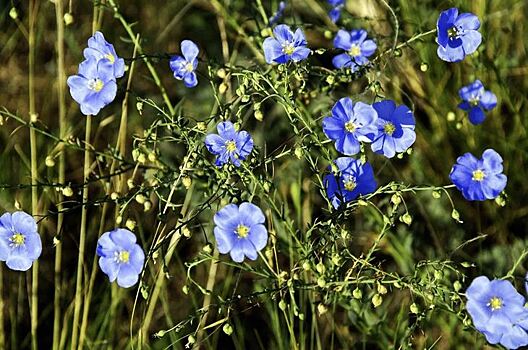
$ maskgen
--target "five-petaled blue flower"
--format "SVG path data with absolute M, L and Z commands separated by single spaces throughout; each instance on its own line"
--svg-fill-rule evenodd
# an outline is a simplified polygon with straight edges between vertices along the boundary
M 217 128 L 218 134 L 210 134 L 206 136 L 205 143 L 206 147 L 209 151 L 217 156 L 215 164 L 218 166 L 222 166 L 227 163 L 231 162 L 237 167 L 241 166 L 241 161 L 246 159 L 253 149 L 253 140 L 250 134 L 246 131 L 236 131 L 233 124 L 229 121 L 218 123 Z
M 336 23 L 339 19 L 341 15 L 341 11 L 344 6 L 345 0 L 329 0 L 327 1 L 332 7 L 332 8 L 329 12 L 329 16 L 332 21 L 332 22 Z
M 273 26 L 274 24 L 278 22 L 278 20 L 282 17 L 287 4 L 287 2 L 285 1 L 280 1 L 278 7 L 277 11 L 269 18 L 269 26 Z
M 70 89 L 70 93 L 72 97 L 80 106 L 81 112 L 85 115 L 97 115 L 101 109 L 113 101 L 117 92 L 117 86 L 114 74 L 114 67 L 108 64 L 105 60 L 98 60 L 92 57 L 82 62 L 79 66 L 78 74 L 68 77 L 67 82 Z
M 373 104 L 373 108 L 377 111 L 378 117 L 376 123 L 378 132 L 371 145 L 373 151 L 382 154 L 388 158 L 394 157 L 396 153 L 400 153 L 405 151 L 414 143 L 416 138 L 415 130 L 415 120 L 411 110 L 405 105 L 396 106 L 395 102 L 391 100 L 385 100 Z
M 133 233 L 126 229 L 117 228 L 109 232 L 104 233 L 98 240 L 97 249 L 97 255 L 100 256 L 99 263 L 100 268 L 109 278 L 110 282 L 114 282 L 117 278 L 117 283 L 120 287 L 127 288 L 136 284 L 142 271 L 145 258 L 143 250 L 136 242 L 136 237 Z
M 107 42 L 101 32 L 97 31 L 88 41 L 88 48 L 84 48 L 84 56 L 86 59 L 95 58 L 99 62 L 101 61 L 108 65 L 112 67 L 114 76 L 116 78 L 121 78 L 124 74 L 125 68 L 125 64 L 123 59 L 118 57 L 113 45 Z
M 492 149 L 486 149 L 482 155 L 482 159 L 478 159 L 470 153 L 466 153 L 457 159 L 457 164 L 454 165 L 449 176 L 451 180 L 462 193 L 465 199 L 473 201 L 473 200 L 482 201 L 496 198 L 505 189 L 507 182 L 507 177 L 503 173 L 503 160 L 499 154 Z
M 482 40 L 481 34 L 478 31 L 480 24 L 477 16 L 471 13 L 463 13 L 459 15 L 458 8 L 451 8 L 440 13 L 437 23 L 437 42 L 439 45 L 437 51 L 438 56 L 443 60 L 449 62 L 457 62 L 463 60 L 465 56 L 471 54 L 476 51 Z
M 323 182 L 327 192 L 327 195 L 335 209 L 342 204 L 355 199 L 362 195 L 370 194 L 376 190 L 377 186 L 372 167 L 368 162 L 364 163 L 351 157 L 339 157 L 334 162 L 338 169 L 338 174 L 328 174 L 324 177 Z
M 291 60 L 297 62 L 306 59 L 311 52 L 311 50 L 307 48 L 307 42 L 301 29 L 299 28 L 293 33 L 287 25 L 282 24 L 275 27 L 273 31 L 275 37 L 269 37 L 265 39 L 263 45 L 266 62 L 270 64 L 274 62 L 281 64 L 286 63 Z
M 366 40 L 367 36 L 367 31 L 360 29 L 358 30 L 353 30 L 349 32 L 344 30 L 339 30 L 334 40 L 334 47 L 336 48 L 345 50 L 345 53 L 342 53 L 334 57 L 332 61 L 334 66 L 337 68 L 350 68 L 352 72 L 357 71 L 361 66 L 365 65 L 369 62 L 368 58 L 374 53 L 377 48 L 376 43 L 371 39 Z
M 465 293 L 468 300 L 466 304 L 466 307 L 476 329 L 485 335 L 488 342 L 492 344 L 497 344 L 499 343 L 509 349 L 516 349 L 522 346 L 528 345 L 528 335 L 526 332 L 526 321 L 528 318 L 528 311 L 524 306 L 525 300 L 523 296 L 516 291 L 514 287 L 509 281 L 503 280 L 489 280 L 486 276 L 481 276 L 474 279 Z
M 486 91 L 481 81 L 476 79 L 474 82 L 460 89 L 459 94 L 461 98 L 464 102 L 460 103 L 458 107 L 465 111 L 469 111 L 469 119 L 471 123 L 475 125 L 480 124 L 484 121 L 486 117 L 483 110 L 492 110 L 497 104 L 497 97 L 490 91 Z
M 38 259 L 42 251 L 42 245 L 40 236 L 37 231 L 37 225 L 33 217 L 22 211 L 18 211 L 13 213 L 5 213 L 0 218 L 0 261 L 5 261 L 7 266 L 12 270 L 27 271 L 32 265 L 34 260 Z
M 337 151 L 346 155 L 356 155 L 360 150 L 360 141 L 365 142 L 372 142 L 377 134 L 378 130 L 376 123 L 378 117 L 375 109 L 371 106 L 362 102 L 353 103 L 352 99 L 348 98 L 342 98 L 332 107 L 332 115 L 323 119 L 323 130 L 327 137 L 334 141 Z
M 198 84 L 197 77 L 195 71 L 197 67 L 198 63 L 197 57 L 199 53 L 199 49 L 195 43 L 189 40 L 183 40 L 181 43 L 181 52 L 183 56 L 178 55 L 171 57 L 170 62 L 170 67 L 173 72 L 176 79 L 184 81 L 185 86 L 190 88 L 194 87 Z
M 215 225 L 214 234 L 219 252 L 223 254 L 229 253 L 233 261 L 241 263 L 246 256 L 252 260 L 257 260 L 258 252 L 266 246 L 268 238 L 267 228 L 264 225 L 265 219 L 264 215 L 260 208 L 251 203 L 245 202 L 239 206 L 232 204 L 227 205 L 215 214 L 214 219 Z

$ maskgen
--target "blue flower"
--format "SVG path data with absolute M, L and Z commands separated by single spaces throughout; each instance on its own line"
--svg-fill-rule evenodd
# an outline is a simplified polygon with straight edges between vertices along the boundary
M 475 125 L 480 124 L 484 121 L 486 117 L 483 110 L 492 110 L 497 104 L 497 97 L 490 91 L 486 91 L 481 81 L 476 79 L 474 82 L 460 89 L 459 94 L 463 102 L 458 105 L 459 108 L 465 111 L 469 111 L 469 118 L 471 123 Z
M 482 159 L 475 158 L 471 153 L 467 153 L 457 159 L 457 164 L 454 165 L 449 176 L 451 180 L 462 193 L 465 199 L 472 201 L 472 200 L 483 201 L 487 199 L 494 199 L 503 191 L 507 183 L 507 177 L 503 173 L 502 159 L 500 155 L 492 149 L 488 149 L 483 152 Z
M 465 56 L 471 54 L 476 51 L 482 40 L 481 34 L 478 31 L 480 24 L 478 17 L 470 13 L 463 13 L 459 15 L 457 8 L 451 8 L 440 13 L 437 23 L 437 41 L 438 45 L 437 54 L 442 60 L 449 62 L 457 62 L 463 60 Z
M 214 219 L 215 225 L 214 234 L 219 252 L 223 254 L 229 253 L 233 261 L 240 263 L 247 257 L 252 260 L 256 260 L 258 256 L 258 251 L 262 250 L 267 244 L 268 236 L 267 230 L 264 225 L 265 219 L 264 215 L 260 208 L 251 203 L 245 202 L 239 206 L 232 204 L 227 205 L 215 214 Z
M 334 66 L 337 68 L 344 68 L 342 67 L 350 68 L 352 72 L 357 71 L 361 66 L 365 65 L 369 62 L 368 57 L 374 54 L 377 48 L 376 43 L 372 40 L 366 40 L 367 36 L 367 31 L 361 29 L 357 30 L 353 30 L 349 32 L 344 30 L 339 30 L 334 40 L 334 47 L 336 48 L 345 50 L 347 52 L 335 56 L 332 61 Z
M 81 112 L 85 115 L 97 115 L 101 109 L 113 101 L 116 95 L 117 90 L 117 86 L 114 75 L 114 68 L 107 63 L 106 60 L 98 60 L 92 57 L 82 62 L 79 66 L 78 74 L 68 77 L 67 82 L 70 89 L 70 93 L 72 97 L 80 106 Z
M 26 271 L 32 266 L 33 262 L 41 256 L 42 248 L 41 239 L 37 231 L 37 225 L 33 217 L 22 211 L 18 211 L 13 213 L 5 213 L 0 218 L 0 261 L 5 261 L 7 266 L 13 270 L 22 271 Z
M 282 17 L 287 4 L 286 1 L 281 1 L 278 6 L 278 8 L 276 12 L 269 18 L 269 26 L 271 26 L 273 25 Z
M 376 121 L 378 117 L 375 109 L 371 106 L 362 102 L 356 102 L 355 105 L 350 98 L 341 98 L 332 109 L 332 115 L 323 119 L 323 130 L 327 137 L 334 141 L 337 151 L 346 155 L 352 155 L 357 154 L 360 150 L 360 141 L 365 142 L 372 142 L 378 131 Z
M 341 11 L 344 6 L 345 0 L 329 0 L 327 1 L 332 7 L 332 8 L 329 12 L 329 16 L 332 21 L 332 22 L 336 23 L 339 19 L 341 14 Z
M 199 49 L 195 43 L 189 40 L 183 40 L 181 43 L 181 51 L 183 56 L 178 55 L 171 57 L 170 62 L 170 67 L 173 72 L 176 79 L 184 81 L 185 86 L 190 88 L 194 87 L 198 84 L 197 77 L 195 71 L 197 67 L 198 63 L 197 57 L 199 53 Z
M 124 74 L 125 68 L 125 64 L 123 59 L 118 57 L 115 50 L 113 45 L 107 42 L 101 32 L 97 31 L 88 41 L 88 48 L 84 49 L 84 56 L 86 59 L 95 58 L 98 62 L 101 61 L 113 68 L 113 74 L 115 78 L 121 78 Z
M 105 233 L 99 238 L 96 251 L 98 256 L 100 256 L 99 263 L 100 268 L 109 278 L 110 282 L 114 282 L 117 278 L 117 283 L 120 287 L 127 288 L 136 284 L 143 267 L 145 256 L 143 250 L 136 242 L 136 237 L 133 233 L 126 229 L 118 228 Z
M 326 189 L 327 195 L 335 209 L 342 204 L 355 199 L 362 195 L 370 194 L 376 190 L 377 186 L 372 167 L 368 162 L 363 164 L 360 160 L 348 157 L 339 157 L 334 162 L 338 169 L 338 174 L 327 174 L 322 181 Z
M 496 280 L 490 281 L 486 276 L 481 276 L 474 279 L 465 293 L 468 300 L 466 304 L 466 308 L 472 319 L 474 325 L 477 330 L 484 334 L 488 342 L 492 344 L 497 344 L 499 343 L 509 349 L 515 349 L 522 346 L 528 345 L 528 335 L 525 330 L 528 317 L 528 311 L 524 306 L 525 300 L 523 296 L 516 291 L 514 287 L 509 281 L 501 280 Z
M 385 100 L 373 104 L 373 108 L 377 111 L 378 117 L 376 124 L 378 132 L 371 145 L 373 151 L 382 154 L 388 158 L 394 157 L 396 153 L 401 153 L 405 151 L 414 143 L 416 138 L 415 130 L 415 121 L 411 110 L 405 105 L 396 106 L 395 102 L 391 100 Z
M 230 162 L 239 167 L 242 159 L 243 161 L 251 152 L 253 148 L 253 140 L 250 134 L 246 131 L 236 131 L 233 124 L 229 121 L 218 123 L 217 129 L 219 134 L 210 134 L 206 136 L 205 143 L 206 147 L 209 151 L 217 156 L 215 164 L 219 167 Z
M 307 48 L 307 42 L 301 29 L 299 28 L 293 33 L 287 25 L 282 24 L 275 27 L 273 31 L 275 37 L 270 37 L 266 38 L 263 44 L 264 51 L 266 62 L 270 64 L 274 62 L 281 64 L 286 63 L 291 60 L 297 62 L 306 59 L 311 52 L 311 50 Z

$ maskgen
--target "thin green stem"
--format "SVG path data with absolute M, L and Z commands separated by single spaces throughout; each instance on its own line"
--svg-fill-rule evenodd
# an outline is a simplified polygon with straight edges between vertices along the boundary
M 63 1 L 64 0 L 55 0 L 55 9 L 57 32 L 56 44 L 57 56 L 57 86 L 58 100 L 59 122 L 59 139 L 66 139 L 66 109 L 65 96 L 64 41 Z M 53 350 L 58 350 L 60 342 L 60 332 L 61 310 L 60 303 L 62 290 L 61 279 L 62 248 L 61 235 L 64 218 L 63 209 L 63 196 L 61 191 L 58 191 L 57 206 L 58 211 L 55 247 L 54 284 L 55 288 L 54 299 L 53 347 Z M 59 155 L 59 169 L 58 180 L 61 184 L 65 182 L 65 150 L 62 146 Z
M 29 115 L 30 123 L 34 123 L 37 118 L 35 102 L 35 84 L 34 80 L 35 58 L 36 51 L 35 44 L 35 24 L 37 19 L 38 1 L 31 0 L 29 6 L 29 34 L 28 38 L 29 50 L 28 58 L 29 66 Z M 38 279 L 39 265 L 37 260 L 34 261 L 32 269 L 31 298 L 31 340 L 32 350 L 38 349 L 37 331 L 38 323 Z M 30 129 L 30 138 L 31 178 L 32 188 L 31 192 L 32 212 L 33 216 L 38 215 L 38 186 L 37 153 L 36 134 L 34 129 Z
M 72 327 L 72 336 L 71 349 L 76 349 L 78 340 L 78 327 L 82 301 L 82 282 L 84 261 L 86 232 L 87 210 L 87 206 L 89 191 L 88 186 L 84 186 L 82 196 L 81 222 L 79 244 L 79 253 L 77 265 L 76 288 L 74 306 L 74 311 Z M 92 123 L 93 116 L 89 115 L 86 117 L 85 140 L 84 167 L 83 175 L 84 182 L 87 182 L 90 172 L 90 153 L 87 149 L 89 148 Z

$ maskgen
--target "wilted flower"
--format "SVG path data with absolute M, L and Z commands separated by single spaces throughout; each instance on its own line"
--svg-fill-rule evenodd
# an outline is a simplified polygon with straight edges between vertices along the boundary
M 340 152 L 346 155 L 352 155 L 357 154 L 360 150 L 360 142 L 372 142 L 378 131 L 376 121 L 378 117 L 375 109 L 371 106 L 362 102 L 353 103 L 352 99 L 348 98 L 342 98 L 332 107 L 332 115 L 323 119 L 323 130 L 327 137 L 334 141 L 336 149 Z
M 117 92 L 117 86 L 114 74 L 114 67 L 110 65 L 104 60 L 98 60 L 93 57 L 84 61 L 79 65 L 78 74 L 68 77 L 67 82 L 70 89 L 70 93 L 72 97 L 80 106 L 81 112 L 85 115 L 97 115 L 101 109 L 113 101 Z
M 198 63 L 197 57 L 199 53 L 199 49 L 195 43 L 189 40 L 183 40 L 181 43 L 181 51 L 183 56 L 178 55 L 171 57 L 170 62 L 170 67 L 174 74 L 174 77 L 179 80 L 183 80 L 185 85 L 190 88 L 194 87 L 198 84 L 197 77 L 195 71 L 197 67 Z
M 490 280 L 484 276 L 479 276 L 473 280 L 466 292 L 467 301 L 466 307 L 476 329 L 484 334 L 488 342 L 492 344 L 497 344 L 499 343 L 509 349 L 515 349 L 522 346 L 528 345 L 528 335 L 525 330 L 528 317 L 528 311 L 524 306 L 525 300 L 523 296 L 516 291 L 514 287 L 509 281 L 501 280 Z
M 24 271 L 28 270 L 36 259 L 38 259 L 42 251 L 42 245 L 40 236 L 37 231 L 37 225 L 34 218 L 25 212 L 19 211 L 12 213 L 5 213 L 0 218 L 0 261 L 5 261 L 7 266 L 13 270 Z
M 98 240 L 97 249 L 97 255 L 100 256 L 99 263 L 100 268 L 109 278 L 110 282 L 114 282 L 117 278 L 117 283 L 120 287 L 127 288 L 136 284 L 143 267 L 145 256 L 143 250 L 136 242 L 136 237 L 133 233 L 126 229 L 117 228 L 109 232 L 104 233 Z
M 337 68 L 350 68 L 352 72 L 357 71 L 361 66 L 365 65 L 369 62 L 368 58 L 374 53 L 377 48 L 376 43 L 372 40 L 366 40 L 367 36 L 367 31 L 361 29 L 357 30 L 353 30 L 349 32 L 344 30 L 339 30 L 334 40 L 334 47 L 336 48 L 345 50 L 345 52 L 334 57 L 332 61 L 334 66 Z
M 457 8 L 451 8 L 440 13 L 437 23 L 437 42 L 439 45 L 437 51 L 438 56 L 443 60 L 449 62 L 457 62 L 463 60 L 465 56 L 471 54 L 476 51 L 482 40 L 481 34 L 478 31 L 480 24 L 478 17 L 470 13 L 459 13 Z
M 323 182 L 330 200 L 334 208 L 338 208 L 342 203 L 348 202 L 357 198 L 361 195 L 365 195 L 374 192 L 377 186 L 372 167 L 368 162 L 363 164 L 360 160 L 348 157 L 339 157 L 334 162 L 337 167 L 339 172 L 336 174 L 328 174 L 324 177 Z
M 285 1 L 280 1 L 278 7 L 277 11 L 269 18 L 269 25 L 271 26 L 278 22 L 278 20 L 282 17 L 287 4 L 287 2 Z
M 470 153 L 466 153 L 458 158 L 456 163 L 453 167 L 449 176 L 451 180 L 467 200 L 472 200 L 483 201 L 487 199 L 494 199 L 503 191 L 507 183 L 507 177 L 503 173 L 502 159 L 500 155 L 492 149 L 486 149 L 482 155 L 482 159 L 478 159 Z
M 286 63 L 291 60 L 297 62 L 306 59 L 311 52 L 311 50 L 307 48 L 307 43 L 301 29 L 299 28 L 293 33 L 287 25 L 282 24 L 275 27 L 273 31 L 275 37 L 270 37 L 266 38 L 263 44 L 264 51 L 266 62 L 270 64 L 274 62 L 281 64 Z
M 206 147 L 209 151 L 217 156 L 215 164 L 221 166 L 230 162 L 236 166 L 240 166 L 241 160 L 245 160 L 246 158 L 251 152 L 253 148 L 253 140 L 247 131 L 236 131 L 233 124 L 229 121 L 218 123 L 217 129 L 219 134 L 210 134 L 206 136 L 205 143 Z
M 396 106 L 395 102 L 391 100 L 385 100 L 373 104 L 373 108 L 377 111 L 378 117 L 376 124 L 378 132 L 371 145 L 373 151 L 382 154 L 388 158 L 392 158 L 396 153 L 400 153 L 405 151 L 414 143 L 416 138 L 415 130 L 415 121 L 411 110 L 405 105 Z
M 86 59 L 95 58 L 99 62 L 101 61 L 108 65 L 112 67 L 114 78 L 121 78 L 124 74 L 125 64 L 123 59 L 118 57 L 113 45 L 107 42 L 101 32 L 97 31 L 88 41 L 88 48 L 84 49 L 84 56 Z
M 486 91 L 481 81 L 476 79 L 474 82 L 460 89 L 459 94 L 463 102 L 458 105 L 459 108 L 465 111 L 469 111 L 469 119 L 472 124 L 480 124 L 484 121 L 486 117 L 483 110 L 492 110 L 497 104 L 497 97 L 490 91 Z
M 225 254 L 229 253 L 234 262 L 242 262 L 246 256 L 252 260 L 256 260 L 258 256 L 258 251 L 262 250 L 267 244 L 268 235 L 265 225 L 264 227 L 265 218 L 260 208 L 251 203 L 245 202 L 239 206 L 232 204 L 227 205 L 215 214 L 214 219 L 215 224 L 214 233 L 218 249 L 221 254 Z
M 341 15 L 341 11 L 344 6 L 345 0 L 329 0 L 327 1 L 332 7 L 328 14 L 332 22 L 336 23 L 339 19 Z

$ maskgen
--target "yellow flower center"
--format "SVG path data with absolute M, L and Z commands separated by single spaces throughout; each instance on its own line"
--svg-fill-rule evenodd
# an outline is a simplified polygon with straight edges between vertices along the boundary
M 236 229 L 235 233 L 237 234 L 238 238 L 244 238 L 248 236 L 249 232 L 249 228 L 247 226 L 240 224 L 239 224 Z
M 480 98 L 477 96 L 472 96 L 469 100 L 470 105 L 474 106 L 478 106 L 479 104 Z
M 109 60 L 112 64 L 115 62 L 115 59 L 114 55 L 113 55 L 109 53 L 104 56 L 104 57 Z
M 353 57 L 356 57 L 361 55 L 361 48 L 357 45 L 352 45 L 349 51 L 349 55 Z
M 356 127 L 356 126 L 353 122 L 349 121 L 350 122 L 345 123 L 345 127 L 346 131 L 351 133 L 355 131 Z
M 188 72 L 193 72 L 194 68 L 194 65 L 190 62 L 185 65 L 185 70 Z
M 104 84 L 102 80 L 98 79 L 93 79 L 95 80 L 90 81 L 89 86 L 90 89 L 96 92 L 97 92 L 101 91 L 104 86 Z
M 357 185 L 354 179 L 349 179 L 345 181 L 344 182 L 344 186 L 345 190 L 349 191 L 353 191 L 356 187 Z
M 472 180 L 475 181 L 483 181 L 486 175 L 485 172 L 479 169 L 474 171 L 473 170 L 472 176 Z
M 25 242 L 25 237 L 24 235 L 19 233 L 15 233 L 15 234 L 11 236 L 10 241 L 12 242 L 11 244 L 16 247 L 18 247 L 24 244 Z
M 449 28 L 447 32 L 449 37 L 452 38 L 456 38 L 458 35 L 458 29 L 457 31 L 456 27 L 453 27 Z
M 127 263 L 129 261 L 130 255 L 129 251 L 124 250 L 120 252 L 119 251 L 117 258 L 118 262 L 121 263 Z
M 502 299 L 499 298 L 494 296 L 494 297 L 491 298 L 488 304 L 492 311 L 495 311 L 501 309 L 503 304 Z
M 228 152 L 232 152 L 236 151 L 236 145 L 235 141 L 234 141 L 230 140 L 232 141 L 228 141 L 225 143 L 225 147 Z
M 384 126 L 383 128 L 385 133 L 390 136 L 394 133 L 396 129 L 395 125 L 391 122 L 387 122 Z
M 295 49 L 293 43 L 288 43 L 283 46 L 283 52 L 288 55 L 292 55 Z

